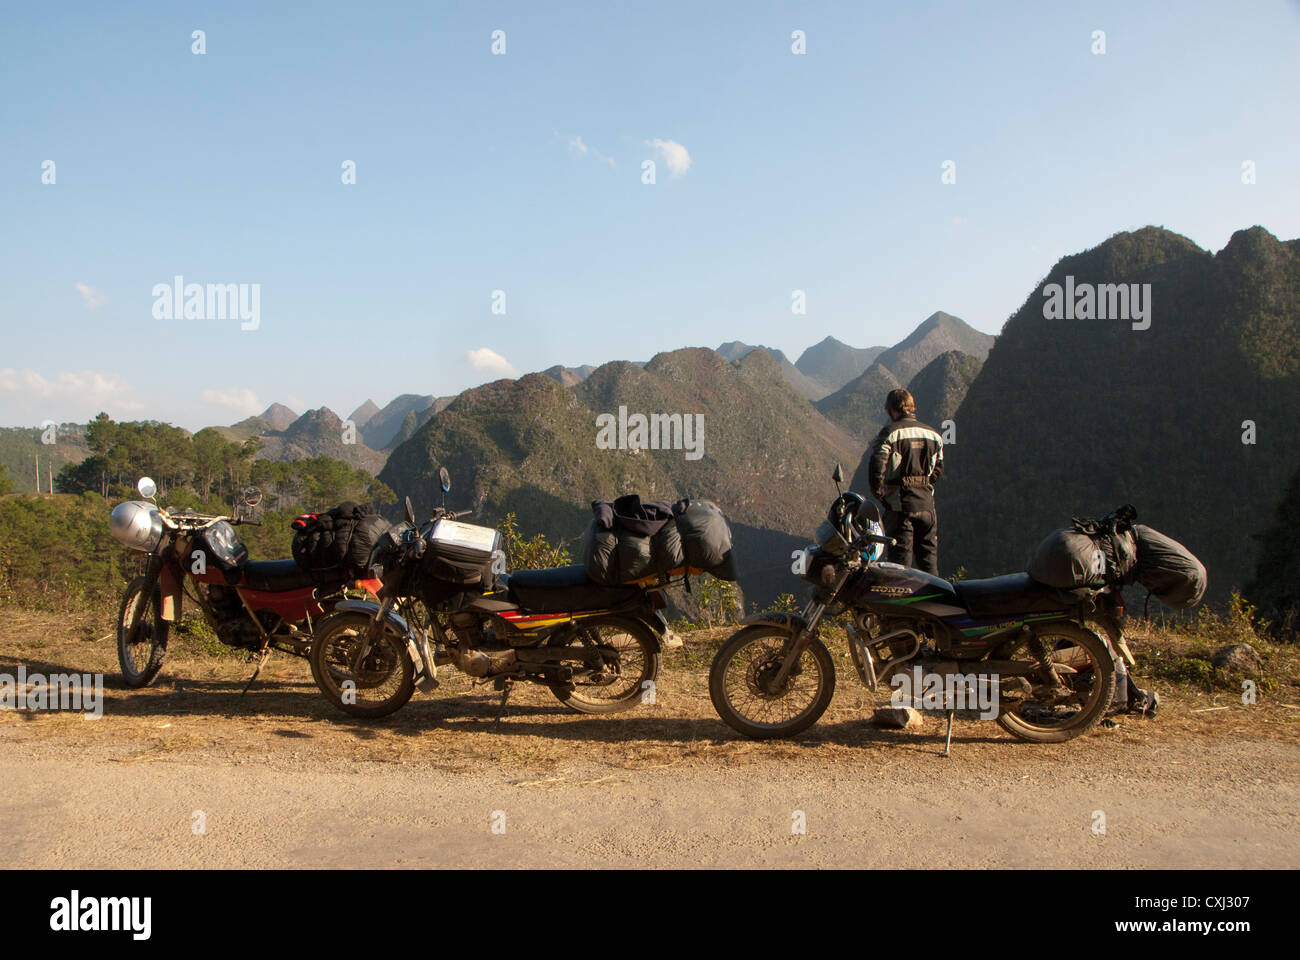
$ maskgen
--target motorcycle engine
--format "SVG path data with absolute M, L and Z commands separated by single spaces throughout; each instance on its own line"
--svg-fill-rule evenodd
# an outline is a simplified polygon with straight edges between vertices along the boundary
M 216 633 L 220 642 L 228 646 L 243 647 L 257 647 L 261 641 L 256 627 L 250 621 L 236 592 L 231 588 L 218 585 L 207 585 L 207 599 L 218 622 Z

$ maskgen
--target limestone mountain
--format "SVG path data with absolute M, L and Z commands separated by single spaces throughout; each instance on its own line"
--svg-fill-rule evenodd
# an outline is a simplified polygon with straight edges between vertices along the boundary
M 345 432 L 343 421 L 330 408 L 322 407 L 305 413 L 284 430 L 262 436 L 262 446 L 258 455 L 267 459 L 293 461 L 324 456 L 339 460 L 374 474 L 383 466 L 385 455 L 366 446 L 358 430 L 354 443 L 344 443 Z
M 944 421 L 952 419 L 983 365 L 982 359 L 954 350 L 939 355 L 914 376 L 906 386 L 916 402 L 918 418 L 938 429 Z
M 838 391 L 815 403 L 816 408 L 830 420 L 863 439 L 873 436 L 886 419 L 883 407 L 885 398 L 890 391 L 903 385 L 889 369 L 878 361 L 873 363 L 859 376 Z
M 402 428 L 408 414 L 415 413 L 417 418 L 423 416 L 433 408 L 437 398 L 431 395 L 401 394 L 377 411 L 359 428 L 366 445 L 377 450 L 388 448 Z
M 829 392 L 836 391 L 863 373 L 888 348 L 884 346 L 857 348 L 850 346 L 830 335 L 820 342 L 804 350 L 794 365 L 800 372 L 818 382 Z
M 942 354 L 956 349 L 983 361 L 996 338 L 976 330 L 957 317 L 938 310 L 924 321 L 902 341 L 879 354 L 869 368 L 838 390 L 816 402 L 817 408 L 830 419 L 861 437 L 871 437 L 884 421 L 883 404 L 888 391 L 905 385 L 928 364 Z
M 362 428 L 372 419 L 374 415 L 380 412 L 380 408 L 370 399 L 368 399 L 349 415 L 348 419 L 352 421 L 358 428 Z
M 1040 538 L 1074 516 L 1097 516 L 1126 501 L 1135 504 L 1141 520 L 1186 544 L 1208 566 L 1210 598 L 1220 600 L 1252 578 L 1259 548 L 1253 535 L 1263 532 L 1300 461 L 1294 426 L 1300 421 L 1300 240 L 1281 241 L 1259 226 L 1236 232 L 1216 255 L 1161 227 L 1117 234 L 1095 248 L 1061 259 L 1007 323 L 956 414 L 959 443 L 945 451 L 947 469 L 940 489 L 941 569 L 950 571 L 961 563 L 973 577 L 1019 570 Z M 1147 317 L 1089 319 L 1103 298 L 1120 308 L 1119 286 L 1096 298 L 1101 284 L 1126 284 L 1130 308 L 1137 293 Z M 1048 302 L 1066 288 L 1075 291 L 1079 306 L 1074 319 L 1049 319 Z
M 270 424 L 274 430 L 285 430 L 298 418 L 298 414 L 283 404 L 273 403 L 257 417 Z
M 1252 579 L 1245 588 L 1246 597 L 1272 626 L 1274 634 L 1289 643 L 1300 639 L 1300 468 L 1292 475 L 1282 498 L 1275 509 L 1271 525 L 1255 536 L 1260 546 Z
M 223 438 L 237 442 L 242 442 L 252 437 L 265 435 L 277 432 L 279 428 L 275 427 L 271 422 L 260 416 L 249 417 L 229 426 L 217 426 L 213 427 Z
M 558 364 L 542 371 L 546 375 L 551 377 L 565 386 L 573 386 L 585 380 L 596 368 L 588 363 L 577 367 L 566 367 Z
M 827 478 L 835 462 L 856 463 L 861 445 L 822 416 L 783 379 L 778 361 L 765 350 L 748 351 L 735 364 L 709 349 L 689 348 L 656 355 L 644 367 L 624 361 L 601 365 L 583 382 L 567 389 L 543 373 L 499 381 L 466 391 L 393 451 L 380 477 L 401 496 L 409 493 L 422 513 L 438 501 L 437 469 L 445 464 L 453 475 L 452 505 L 475 507 L 477 522 L 492 522 L 513 509 L 524 527 L 576 545 L 590 517 L 590 500 L 635 492 L 648 499 L 705 498 L 717 501 L 732 521 L 743 589 L 749 601 L 764 602 L 799 585 L 789 574 L 789 549 L 809 539 L 834 492 Z M 597 445 L 597 418 L 604 413 L 616 418 L 623 415 L 662 413 L 704 416 L 703 445 L 698 459 L 689 459 L 687 449 L 603 449 Z
M 799 395 L 809 400 L 819 400 L 831 391 L 825 385 L 800 371 L 781 350 L 764 346 L 755 346 L 739 341 L 730 341 L 720 345 L 716 352 L 729 361 L 736 362 L 756 350 L 765 352 L 776 361 L 781 375 Z
M 959 350 L 982 361 L 986 358 L 996 338 L 977 330 L 958 318 L 942 311 L 937 311 L 920 324 L 908 337 L 879 355 L 876 360 L 891 371 L 900 382 L 906 384 L 939 354 L 954 350 Z
M 437 397 L 431 406 L 423 410 L 412 410 L 406 414 L 398 431 L 389 441 L 385 449 L 391 450 L 413 436 L 418 429 L 448 406 L 456 398 L 453 396 Z

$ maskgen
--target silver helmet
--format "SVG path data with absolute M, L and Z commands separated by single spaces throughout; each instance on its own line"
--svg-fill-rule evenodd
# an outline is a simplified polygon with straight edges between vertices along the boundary
M 139 501 L 125 501 L 114 507 L 110 517 L 110 530 L 120 542 L 133 549 L 151 553 L 160 542 L 163 530 L 162 520 L 159 509 L 150 503 Z

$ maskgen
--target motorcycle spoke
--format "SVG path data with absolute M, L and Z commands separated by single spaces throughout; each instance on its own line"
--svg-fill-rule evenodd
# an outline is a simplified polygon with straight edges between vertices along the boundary
M 753 723 L 765 725 L 780 725 L 803 713 L 817 699 L 823 681 L 814 658 L 805 653 L 794 667 L 800 673 L 791 672 L 779 694 L 773 694 L 762 688 L 763 673 L 773 674 L 780 664 L 784 643 L 774 639 L 758 641 L 738 651 L 728 665 L 724 681 L 728 699 L 736 710 Z
M 364 640 L 364 632 L 350 629 L 345 635 L 334 635 L 326 640 L 327 645 L 322 652 L 322 659 L 330 682 L 341 695 L 349 681 L 357 702 L 384 701 L 394 696 L 402 683 L 401 660 L 400 652 L 394 648 L 391 636 L 384 635 L 363 659 L 358 670 L 354 672 L 352 665 L 358 647 Z
M 1095 697 L 1105 695 L 1105 691 L 1096 690 L 1096 678 L 1100 672 L 1087 651 L 1066 641 L 1054 640 L 1049 635 L 1044 637 L 1053 665 L 1070 667 L 1075 672 L 1058 674 L 1066 690 L 1054 690 L 1039 678 L 1031 678 L 1031 692 L 1014 701 L 1009 711 L 1025 723 L 1042 730 L 1049 730 L 1070 725 L 1079 714 L 1087 709 Z M 1029 653 L 1026 649 L 1024 655 L 1027 660 Z
M 612 662 L 606 660 L 599 669 L 602 679 L 596 680 L 591 677 L 597 672 L 594 668 L 584 667 L 574 678 L 575 686 L 582 688 L 584 696 L 594 699 L 619 700 L 625 697 L 636 688 L 645 669 L 645 657 L 640 645 L 634 637 L 622 631 L 603 637 L 599 628 L 586 627 L 579 632 L 579 637 L 583 645 L 590 648 L 600 646 L 612 648 L 618 651 L 617 658 Z

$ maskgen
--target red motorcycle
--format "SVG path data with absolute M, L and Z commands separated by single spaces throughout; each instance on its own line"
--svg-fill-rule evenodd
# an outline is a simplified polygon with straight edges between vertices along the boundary
M 259 664 L 244 690 L 253 682 L 273 647 L 302 656 L 309 654 L 315 619 L 329 613 L 346 598 L 345 587 L 352 584 L 372 595 L 383 585 L 377 580 L 341 580 L 322 584 L 300 570 L 294 560 L 252 561 L 234 526 L 260 522 L 236 516 L 206 516 L 189 510 L 172 513 L 152 502 L 157 486 L 146 476 L 137 486 L 144 501 L 127 501 L 117 505 L 110 516 L 110 530 L 121 543 L 145 555 L 144 571 L 127 585 L 120 609 L 117 628 L 119 660 L 125 682 L 132 688 L 146 687 L 157 675 L 165 657 L 171 625 L 181 619 L 183 598 L 189 595 L 223 644 L 249 650 Z M 261 497 L 252 490 L 244 498 L 245 506 L 256 507 Z

